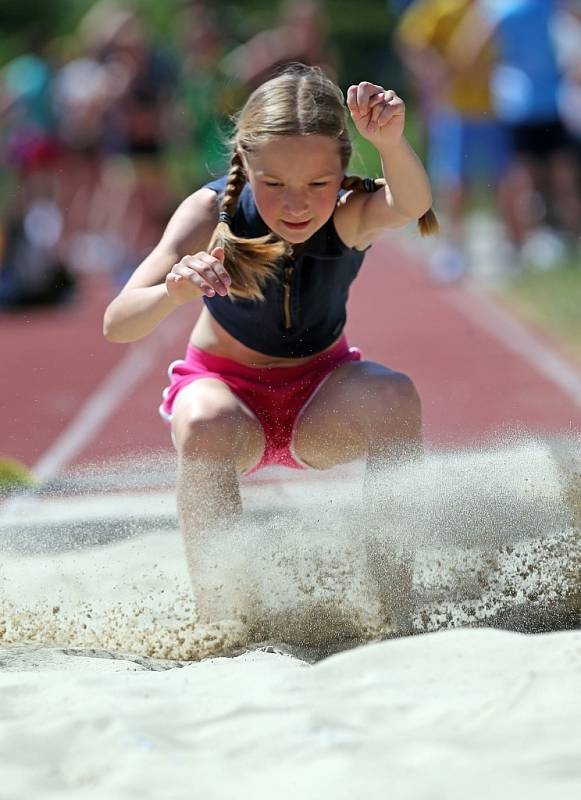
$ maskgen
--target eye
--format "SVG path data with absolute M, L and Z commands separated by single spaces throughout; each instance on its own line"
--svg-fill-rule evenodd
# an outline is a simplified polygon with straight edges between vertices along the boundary
M 328 182 L 324 181 L 322 182 L 313 182 L 309 185 L 316 187 L 324 187 L 328 185 Z
M 269 181 L 265 181 L 265 185 L 269 187 L 277 187 L 281 185 L 279 182 Z

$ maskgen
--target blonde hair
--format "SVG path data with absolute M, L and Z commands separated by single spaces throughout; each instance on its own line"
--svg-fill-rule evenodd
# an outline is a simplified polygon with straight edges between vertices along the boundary
M 224 247 L 224 264 L 232 279 L 230 293 L 233 297 L 263 299 L 262 290 L 267 280 L 275 274 L 280 260 L 291 255 L 291 248 L 284 240 L 272 233 L 258 238 L 245 238 L 237 236 L 232 232 L 230 224 L 235 214 L 241 192 L 247 180 L 242 156 L 255 152 L 274 137 L 282 136 L 323 135 L 337 140 L 342 168 L 346 169 L 351 156 L 352 146 L 348 131 L 346 106 L 342 92 L 319 68 L 297 64 L 286 68 L 282 73 L 259 86 L 251 95 L 237 116 L 235 132 L 230 142 L 232 155 L 226 184 L 220 205 L 220 220 L 211 237 L 209 249 L 218 246 Z M 358 191 L 375 190 L 385 185 L 385 180 L 375 180 L 371 188 L 361 177 L 345 176 L 341 188 Z M 431 208 L 418 222 L 420 233 L 425 235 L 435 232 L 439 225 Z

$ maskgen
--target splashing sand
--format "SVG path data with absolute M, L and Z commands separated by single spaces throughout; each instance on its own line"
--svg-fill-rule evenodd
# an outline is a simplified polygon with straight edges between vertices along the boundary
M 213 536 L 205 548 L 197 576 L 216 623 L 198 625 L 179 532 L 175 529 L 149 531 L 108 543 L 57 552 L 64 532 L 53 529 L 55 553 L 5 552 L 0 573 L 0 644 L 49 644 L 185 661 L 233 651 L 264 639 L 318 649 L 322 654 L 373 639 L 463 625 L 501 624 L 518 629 L 551 629 L 579 623 L 581 545 L 571 506 L 576 486 L 577 442 L 545 444 L 527 441 L 478 452 L 431 454 L 423 461 L 377 475 L 362 503 L 361 489 L 306 483 L 295 508 L 247 509 L 238 524 Z

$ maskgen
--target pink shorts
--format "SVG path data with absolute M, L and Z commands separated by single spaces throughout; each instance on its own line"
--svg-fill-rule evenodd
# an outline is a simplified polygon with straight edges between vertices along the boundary
M 225 383 L 262 426 L 265 439 L 265 449 L 259 462 L 243 474 L 249 474 L 268 465 L 278 465 L 299 469 L 307 468 L 293 450 L 293 435 L 300 417 L 306 406 L 321 387 L 328 376 L 338 367 L 346 363 L 361 360 L 361 352 L 356 348 L 348 348 L 345 338 L 341 338 L 331 349 L 319 354 L 306 363 L 297 366 L 260 368 L 248 366 L 233 360 L 209 354 L 202 350 L 188 345 L 185 359 L 173 362 L 168 369 L 170 384 L 163 392 L 163 401 L 159 409 L 160 414 L 167 422 L 171 422 L 173 405 L 179 391 L 199 378 L 215 378 Z

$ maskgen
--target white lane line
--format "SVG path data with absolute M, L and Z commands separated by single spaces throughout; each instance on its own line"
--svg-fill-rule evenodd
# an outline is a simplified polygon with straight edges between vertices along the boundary
M 54 477 L 80 453 L 96 435 L 124 399 L 156 364 L 162 347 L 176 335 L 184 324 L 175 323 L 159 329 L 145 342 L 132 345 L 129 351 L 106 377 L 96 390 L 92 393 L 68 426 L 58 435 L 56 439 L 31 470 L 41 482 Z
M 58 435 L 56 439 L 31 470 L 40 481 L 45 481 L 57 475 L 94 437 L 124 398 L 142 378 L 152 365 L 152 353 L 142 345 L 136 345 L 127 353 L 88 399 L 68 426 Z
M 460 289 L 450 289 L 442 293 L 445 300 L 472 322 L 476 324 L 514 353 L 521 357 L 546 379 L 561 390 L 574 404 L 577 408 L 581 409 L 581 368 L 577 369 L 532 331 L 524 324 L 517 320 L 474 287 L 465 287 Z

